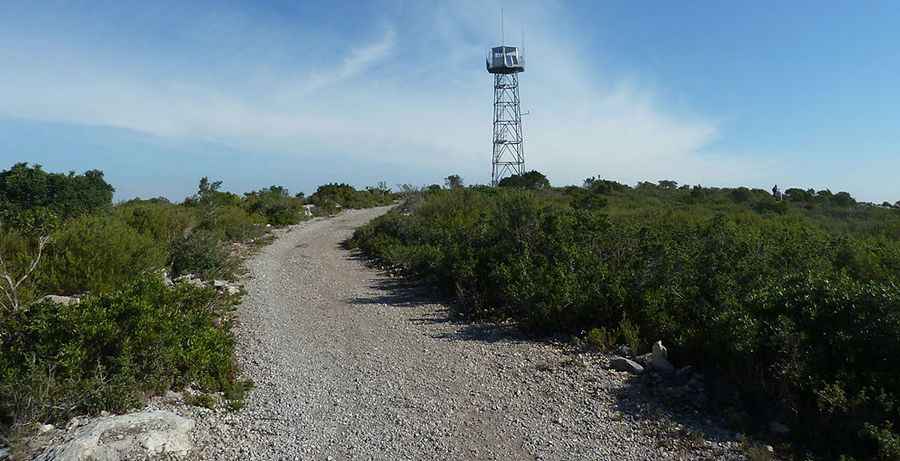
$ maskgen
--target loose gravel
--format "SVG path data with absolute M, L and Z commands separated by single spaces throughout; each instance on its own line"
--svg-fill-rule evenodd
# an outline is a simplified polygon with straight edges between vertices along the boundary
M 743 459 L 732 434 L 718 429 L 701 415 L 684 420 L 644 397 L 632 376 L 607 369 L 608 358 L 593 354 L 579 354 L 559 345 L 526 341 L 510 328 L 448 321 L 447 308 L 367 266 L 339 245 L 357 228 L 388 209 L 350 210 L 330 219 L 316 219 L 280 232 L 277 240 L 248 261 L 247 297 L 238 310 L 238 356 L 243 372 L 256 383 L 243 409 L 236 412 L 180 407 L 196 419 L 195 458 L 213 460 L 347 459 L 622 460 L 677 459 Z

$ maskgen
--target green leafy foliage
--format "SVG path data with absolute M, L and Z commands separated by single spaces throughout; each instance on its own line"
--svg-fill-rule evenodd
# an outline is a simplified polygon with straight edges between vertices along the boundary
M 550 189 L 550 183 L 546 176 L 539 172 L 533 170 L 519 175 L 512 175 L 502 179 L 497 185 L 501 187 L 514 187 L 531 189 L 536 190 Z
M 185 274 L 194 274 L 205 280 L 222 279 L 233 279 L 237 270 L 238 262 L 235 258 L 231 256 L 228 249 L 216 233 L 208 230 L 198 230 L 174 242 L 172 248 L 172 272 L 174 277 Z
M 50 217 L 64 219 L 95 211 L 110 206 L 114 189 L 104 179 L 102 172 L 95 170 L 88 171 L 81 175 L 77 175 L 73 172 L 62 174 L 45 172 L 39 165 L 30 166 L 26 163 L 17 163 L 8 170 L 0 171 L 0 219 L 10 225 L 21 226 L 32 224 L 36 221 L 43 222 L 51 221 Z
M 360 191 L 347 184 L 332 183 L 318 187 L 316 192 L 309 197 L 308 201 L 324 212 L 330 214 L 341 208 L 359 209 L 390 204 L 395 199 L 385 185 Z
M 237 241 L 245 241 L 259 237 L 265 231 L 259 226 L 265 222 L 263 216 L 254 216 L 246 211 L 239 196 L 233 193 L 221 191 L 222 181 L 210 181 L 207 177 L 203 177 L 200 181 L 197 194 L 185 200 L 184 205 L 194 211 L 199 217 L 199 228 L 216 233 L 222 240 Z
M 108 292 L 132 280 L 140 274 L 158 271 L 166 265 L 168 257 L 168 249 L 166 244 L 136 230 L 114 214 L 101 213 L 92 215 L 85 215 L 70 221 L 52 235 L 52 243 L 42 264 L 42 269 L 38 282 L 45 292 L 58 294 L 99 293 Z
M 463 188 L 464 184 L 462 177 L 459 175 L 454 174 L 446 177 L 445 180 L 445 185 L 448 189 L 452 189 Z
M 231 408 L 237 409 L 250 383 L 236 380 L 229 315 L 235 296 L 218 297 L 214 290 L 179 284 L 170 289 L 162 283 L 161 271 L 168 267 L 175 276 L 190 273 L 208 280 L 234 277 L 240 263 L 232 253 L 232 242 L 258 242 L 267 224 L 281 226 L 302 220 L 303 197 L 291 197 L 285 188 L 274 186 L 240 196 L 221 190 L 222 182 L 201 178 L 196 194 L 177 205 L 165 199 L 133 200 L 112 206 L 112 190 L 99 171 L 88 171 L 84 175 L 45 173 L 40 167 L 18 164 L 0 174 L 0 276 L 24 274 L 34 260 L 40 244 L 49 233 L 50 241 L 32 275 L 16 290 L 20 306 L 10 309 L 11 302 L 0 303 L 0 435 L 9 440 L 10 434 L 35 422 L 61 422 L 76 414 L 125 410 L 141 403 L 148 395 L 196 383 L 208 392 L 222 392 Z M 385 184 L 363 191 L 325 188 L 325 196 L 347 198 L 349 207 L 373 206 L 393 200 Z M 40 300 L 44 294 L 83 295 L 79 304 L 56 305 Z M 216 400 L 201 394 L 194 403 L 207 405 Z
M 56 305 L 46 302 L 31 305 L 27 311 L 0 317 L 0 330 L 5 333 L 0 345 L 0 425 L 8 428 L 34 421 L 59 423 L 76 414 L 96 413 L 102 410 L 123 411 L 141 402 L 145 394 L 196 383 L 207 391 L 225 391 L 236 399 L 245 385 L 235 380 L 235 363 L 233 355 L 233 339 L 227 328 L 215 325 L 230 308 L 217 299 L 214 290 L 181 285 L 173 289 L 166 288 L 158 277 L 147 277 L 103 295 L 86 297 L 77 305 Z
M 676 182 L 641 183 L 635 188 L 591 178 L 583 186 L 537 192 L 513 188 L 437 190 L 425 192 L 414 207 L 391 212 L 357 231 L 349 242 L 379 262 L 432 283 L 458 300 L 454 313 L 465 317 L 511 319 L 535 334 L 589 332 L 588 341 L 603 349 L 622 342 L 639 351 L 657 338 L 667 343 L 674 362 L 697 365 L 733 390 L 761 427 L 774 418 L 789 424 L 795 441 L 827 458 L 896 459 L 897 432 L 891 422 L 900 420 L 900 239 L 900 220 L 896 211 L 862 204 L 827 193 L 816 193 L 814 208 L 801 201 L 779 201 L 764 191 L 677 186 Z
M 230 205 L 201 210 L 201 219 L 199 228 L 217 234 L 221 240 L 242 242 L 257 238 L 264 233 L 263 218 L 250 215 L 242 207 Z
M 168 245 L 180 238 L 186 233 L 197 225 L 197 217 L 188 208 L 173 204 L 164 199 L 142 200 L 136 199 L 117 205 L 114 209 L 114 214 L 120 218 L 136 231 L 151 238 L 155 241 L 163 243 Z
M 305 218 L 303 214 L 303 199 L 291 196 L 286 188 L 278 186 L 273 186 L 245 194 L 243 203 L 246 210 L 250 213 L 264 217 L 266 223 L 276 226 L 282 226 L 296 224 Z

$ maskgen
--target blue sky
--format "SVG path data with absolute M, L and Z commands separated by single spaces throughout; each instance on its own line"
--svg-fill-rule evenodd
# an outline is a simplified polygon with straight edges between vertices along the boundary
M 7 1 L 0 5 L 0 162 L 35 161 L 52 170 L 103 169 L 118 191 L 117 198 L 164 195 L 177 200 L 192 192 L 201 175 L 224 180 L 226 187 L 239 192 L 275 184 L 306 192 L 323 182 L 428 184 L 454 172 L 470 183 L 487 183 L 490 172 L 491 81 L 482 64 L 483 50 L 499 40 L 498 12 L 505 8 L 507 41 L 517 45 L 524 27 L 528 68 L 520 80 L 523 104 L 531 113 L 526 121 L 528 167 L 544 171 L 555 184 L 569 184 L 596 175 L 629 183 L 669 178 L 689 184 L 832 188 L 870 201 L 900 200 L 900 84 L 900 2 L 682 2 L 516 1 L 239 2 Z

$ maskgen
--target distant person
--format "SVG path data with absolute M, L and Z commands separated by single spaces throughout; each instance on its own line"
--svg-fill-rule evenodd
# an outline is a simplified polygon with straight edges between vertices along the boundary
M 780 201 L 782 199 L 782 195 L 776 183 L 776 185 L 773 187 L 772 192 L 773 196 L 775 199 Z

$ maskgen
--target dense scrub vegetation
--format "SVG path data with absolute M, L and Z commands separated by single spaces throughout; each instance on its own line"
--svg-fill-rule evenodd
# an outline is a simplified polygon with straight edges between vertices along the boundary
M 197 193 L 178 205 L 161 198 L 112 204 L 113 189 L 99 172 L 56 174 L 22 163 L 0 173 L 0 437 L 14 436 L 35 422 L 58 423 L 73 415 L 103 411 L 121 411 L 140 403 L 147 395 L 192 385 L 207 393 L 221 392 L 232 405 L 238 405 L 247 384 L 237 379 L 229 317 L 238 297 L 188 283 L 167 283 L 162 275 L 167 272 L 172 278 L 189 273 L 206 280 L 235 278 L 240 265 L 233 248 L 259 243 L 267 227 L 294 224 L 306 218 L 303 195 L 291 196 L 284 187 L 274 186 L 238 196 L 221 190 L 222 182 L 201 178 Z M 387 188 L 358 192 L 348 185 L 322 189 L 317 199 L 329 198 L 329 206 L 362 207 L 393 200 Z M 80 296 L 77 304 L 55 303 L 44 295 Z
M 370 187 L 365 190 L 360 191 L 347 184 L 333 183 L 319 186 L 316 192 L 310 196 L 308 201 L 319 209 L 322 214 L 330 214 L 342 208 L 358 209 L 391 204 L 395 198 L 386 184 L 382 183 L 375 187 Z
M 591 177 L 583 186 L 549 189 L 534 174 L 506 182 L 502 188 L 429 188 L 397 209 L 358 230 L 350 242 L 379 262 L 425 280 L 457 298 L 456 313 L 470 318 L 513 319 L 533 334 L 589 333 L 593 340 L 610 347 L 622 342 L 645 351 L 654 340 L 665 341 L 675 364 L 692 364 L 705 370 L 717 382 L 711 392 L 741 431 L 761 429 L 771 420 L 787 422 L 795 445 L 821 458 L 900 459 L 900 261 L 900 210 L 856 202 L 849 194 L 789 189 L 781 201 L 763 190 L 680 187 L 672 181 L 641 183 L 635 188 Z
M 23 425 L 33 421 L 60 422 L 74 415 L 107 410 L 121 412 L 141 403 L 145 395 L 193 385 L 210 392 L 221 391 L 234 403 L 238 402 L 246 383 L 236 380 L 232 338 L 227 327 L 216 324 L 230 309 L 230 304 L 218 298 L 215 290 L 180 283 L 170 290 L 159 277 L 144 276 L 104 295 L 89 295 L 76 304 L 55 304 L 45 300 L 2 317 L 4 335 L 0 356 L 0 412 L 6 425 Z

